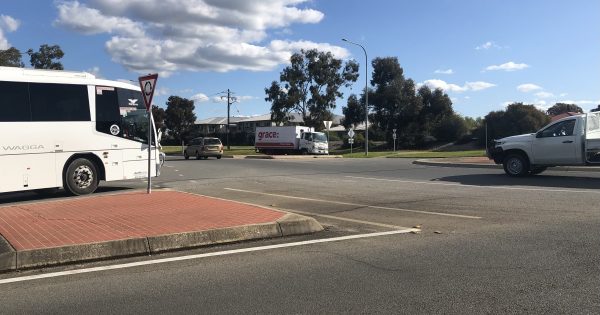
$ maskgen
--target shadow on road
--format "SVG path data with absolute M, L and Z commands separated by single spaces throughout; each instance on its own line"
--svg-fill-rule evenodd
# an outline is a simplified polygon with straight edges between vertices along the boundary
M 438 181 L 453 182 L 465 185 L 482 186 L 529 186 L 553 188 L 588 189 L 600 189 L 600 178 L 573 176 L 539 175 L 520 178 L 516 178 L 501 174 L 472 174 L 468 175 L 461 175 L 442 177 L 437 179 Z
M 62 190 L 48 191 L 42 191 L 38 192 L 34 191 L 14 192 L 10 193 L 0 193 L 0 205 L 5 204 L 17 202 L 40 201 L 49 201 L 61 198 L 70 197 L 65 191 L 61 189 Z M 107 193 L 118 192 L 122 191 L 131 190 L 131 187 L 104 187 L 100 186 L 94 194 L 95 195 L 99 195 Z

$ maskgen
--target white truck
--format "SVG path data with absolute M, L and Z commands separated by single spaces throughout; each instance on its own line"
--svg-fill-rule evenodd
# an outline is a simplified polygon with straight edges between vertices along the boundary
M 328 154 L 328 143 L 326 135 L 321 132 L 315 132 L 314 128 L 302 126 L 272 126 L 270 127 L 257 127 L 255 134 L 255 148 L 257 152 L 288 154 Z
M 494 145 L 488 152 L 488 156 L 493 159 L 496 164 L 502 164 L 507 175 L 518 177 L 539 174 L 549 167 L 558 166 L 600 166 L 600 112 L 591 112 L 591 113 L 574 116 L 566 117 L 548 124 L 536 133 L 513 136 L 495 140 Z

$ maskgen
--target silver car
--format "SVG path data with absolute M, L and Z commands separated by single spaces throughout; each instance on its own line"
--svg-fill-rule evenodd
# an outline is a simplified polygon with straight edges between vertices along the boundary
M 223 146 L 219 138 L 202 137 L 192 139 L 186 147 L 184 151 L 184 158 L 189 160 L 190 156 L 194 156 L 198 159 L 206 159 L 209 157 L 215 157 L 219 160 L 222 156 L 223 152 Z

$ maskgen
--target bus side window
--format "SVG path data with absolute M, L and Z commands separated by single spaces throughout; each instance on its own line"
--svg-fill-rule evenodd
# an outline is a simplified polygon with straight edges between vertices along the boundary
M 23 82 L 8 82 L 4 81 L 0 83 L 0 122 L 27 122 L 31 121 L 31 112 L 29 100 L 27 83 Z
M 29 93 L 31 108 L 32 121 L 90 121 L 90 110 L 87 85 L 43 83 L 29 83 Z
M 114 87 L 104 87 L 96 86 L 96 130 L 100 132 L 116 136 L 123 137 L 123 131 L 121 127 L 121 117 L 119 107 L 117 100 L 117 94 Z M 117 129 L 113 126 L 119 127 Z

